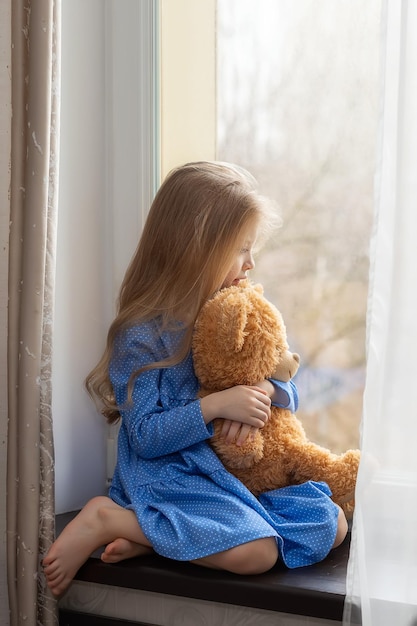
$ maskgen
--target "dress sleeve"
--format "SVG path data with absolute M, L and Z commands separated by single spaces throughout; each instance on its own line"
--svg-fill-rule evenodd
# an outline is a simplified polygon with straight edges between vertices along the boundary
M 144 329 L 139 328 L 127 331 L 116 344 L 110 368 L 110 374 L 117 402 L 122 408 L 121 413 L 124 426 L 128 434 L 130 446 L 142 458 L 155 458 L 179 451 L 211 437 L 213 433 L 213 426 L 205 424 L 201 410 L 200 400 L 196 399 L 198 386 L 192 366 L 191 359 L 167 369 L 153 369 L 145 371 L 137 377 L 133 387 L 132 402 L 127 402 L 127 389 L 130 376 L 133 372 L 147 364 L 161 360 L 166 357 L 158 338 Z
M 298 408 L 298 391 L 295 383 L 291 380 L 288 382 L 284 382 L 273 379 L 269 379 L 272 384 L 273 384 L 275 392 L 274 395 L 274 400 L 272 403 L 272 405 L 282 408 L 288 409 L 294 413 Z

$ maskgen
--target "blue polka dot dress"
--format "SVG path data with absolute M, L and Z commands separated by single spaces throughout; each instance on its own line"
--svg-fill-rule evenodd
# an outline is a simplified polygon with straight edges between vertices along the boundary
M 174 560 L 192 560 L 213 554 L 256 539 L 272 536 L 276 538 L 280 557 L 289 569 L 309 565 L 324 559 L 333 545 L 337 528 L 338 511 L 330 498 L 330 491 L 325 483 L 309 482 L 268 492 L 256 498 L 242 483 L 227 471 L 209 444 L 214 427 L 205 424 L 197 397 L 198 385 L 194 371 L 191 354 L 181 363 L 171 368 L 147 370 L 137 378 L 133 390 L 132 403 L 126 405 L 128 381 L 132 373 L 144 365 L 164 359 L 175 351 L 183 332 L 159 330 L 157 319 L 122 331 L 116 341 L 110 366 L 110 376 L 118 404 L 124 406 L 118 438 L 118 458 L 109 494 L 116 503 L 135 512 L 140 526 L 157 553 Z

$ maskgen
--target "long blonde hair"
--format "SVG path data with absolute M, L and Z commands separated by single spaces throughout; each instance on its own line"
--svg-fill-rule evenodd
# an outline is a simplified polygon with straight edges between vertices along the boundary
M 272 208 L 271 203 L 257 193 L 255 179 L 243 169 L 235 165 L 218 162 L 194 162 L 174 169 L 168 175 L 154 198 L 138 246 L 126 272 L 120 291 L 117 314 L 109 329 L 106 348 L 99 362 L 86 379 L 86 388 L 110 423 L 116 422 L 120 416 L 114 397 L 108 371 L 114 340 L 122 328 L 158 317 L 164 327 L 176 319 L 185 322 L 186 331 L 179 352 L 170 358 L 150 365 L 133 373 L 128 386 L 145 369 L 168 366 L 182 361 L 190 350 L 194 322 L 204 302 L 220 288 L 246 232 L 251 226 L 256 226 L 261 237 L 276 222 L 277 214 Z

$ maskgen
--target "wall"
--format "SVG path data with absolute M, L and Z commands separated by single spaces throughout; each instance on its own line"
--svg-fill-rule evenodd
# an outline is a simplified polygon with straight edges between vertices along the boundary
M 103 493 L 105 479 L 105 467 L 103 453 L 105 442 L 104 425 L 96 414 L 86 395 L 82 391 L 82 381 L 99 353 L 108 316 L 108 307 L 100 274 L 103 253 L 101 244 L 105 190 L 104 45 L 104 15 L 98 0 L 84 3 L 64 1 L 62 5 L 62 77 L 60 187 L 59 195 L 53 378 L 53 406 L 56 472 L 56 503 L 58 512 L 80 507 L 93 492 Z
M 83 379 L 102 353 L 106 331 L 114 313 L 114 303 L 124 272 L 137 243 L 144 219 L 160 179 L 172 166 L 194 159 L 215 158 L 215 0 L 204 0 L 196 11 L 194 0 L 181 0 L 174 5 L 166 0 L 77 0 L 62 0 L 62 96 L 60 188 L 54 360 L 53 401 L 56 462 L 56 497 L 57 513 L 79 508 L 88 498 L 105 490 L 105 481 L 112 473 L 115 455 L 115 431 L 106 427 L 83 390 Z M 187 69 L 178 74 L 178 66 Z
M 108 429 L 83 388 L 84 378 L 100 357 L 103 350 L 108 326 L 114 314 L 114 303 L 124 272 L 137 243 L 143 220 L 153 196 L 157 177 L 154 112 L 156 108 L 155 68 L 156 44 L 154 35 L 155 3 L 151 0 L 88 0 L 62 0 L 62 71 L 61 150 L 53 378 L 53 406 L 56 472 L 56 509 L 58 513 L 81 508 L 90 497 L 106 492 L 106 480 L 113 467 L 107 468 L 107 449 L 114 450 L 114 433 Z

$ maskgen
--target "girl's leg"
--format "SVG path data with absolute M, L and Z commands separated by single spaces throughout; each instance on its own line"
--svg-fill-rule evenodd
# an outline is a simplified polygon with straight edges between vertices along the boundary
M 119 537 L 107 545 L 101 556 L 101 560 L 106 563 L 117 563 L 123 560 L 140 556 L 148 552 L 149 553 L 153 552 L 153 548 L 146 548 L 142 545 Z
M 348 523 L 345 515 L 342 509 L 337 505 L 336 505 L 339 510 L 338 519 L 338 523 L 336 535 L 334 543 L 332 549 L 338 547 L 344 540 L 347 534 L 348 530 Z
M 148 552 L 151 546 L 143 533 L 133 512 L 121 507 L 105 496 L 100 496 L 90 500 L 82 510 L 65 528 L 53 544 L 43 560 L 44 571 L 48 585 L 54 595 L 59 596 L 66 590 L 79 568 L 97 548 L 110 542 L 116 538 L 122 537 L 142 546 L 144 552 Z
M 193 561 L 195 563 L 209 568 L 226 570 L 238 574 L 257 574 L 266 572 L 273 567 L 278 559 L 278 548 L 274 537 L 270 537 L 253 541 L 219 553 Z M 338 547 L 345 539 L 348 529 L 347 521 L 344 513 L 342 509 L 338 506 L 339 511 L 338 518 L 338 522 L 336 534 L 332 549 Z
M 275 564 L 278 558 L 278 551 L 276 541 L 274 537 L 269 537 L 239 545 L 231 549 L 192 561 L 194 563 L 212 569 L 226 570 L 234 573 L 243 574 L 256 574 L 265 572 L 272 568 Z M 101 558 L 104 562 L 111 563 L 115 563 L 138 555 L 143 553 L 143 547 L 130 541 L 124 539 L 118 538 L 107 546 Z
M 229 571 L 233 573 L 245 575 L 263 573 L 269 570 L 274 566 L 278 559 L 278 550 L 276 541 L 274 537 L 267 537 L 242 544 L 228 550 L 221 552 L 193 561 L 196 564 L 213 569 L 217 569 Z
M 43 562 L 47 582 L 53 594 L 59 596 L 67 588 L 81 565 L 85 562 L 92 552 L 103 545 L 108 544 L 102 556 L 103 562 L 112 563 L 153 551 L 152 547 L 140 528 L 134 513 L 119 506 L 107 497 L 102 496 L 92 499 L 78 515 L 64 530 L 51 547 Z M 225 570 L 240 574 L 254 574 L 266 572 L 273 567 L 278 558 L 278 550 L 274 536 L 253 541 L 216 554 L 193 561 L 195 563 L 208 568 Z M 338 525 L 335 540 L 332 548 L 339 546 L 346 537 L 348 527 L 345 515 L 339 506 Z

